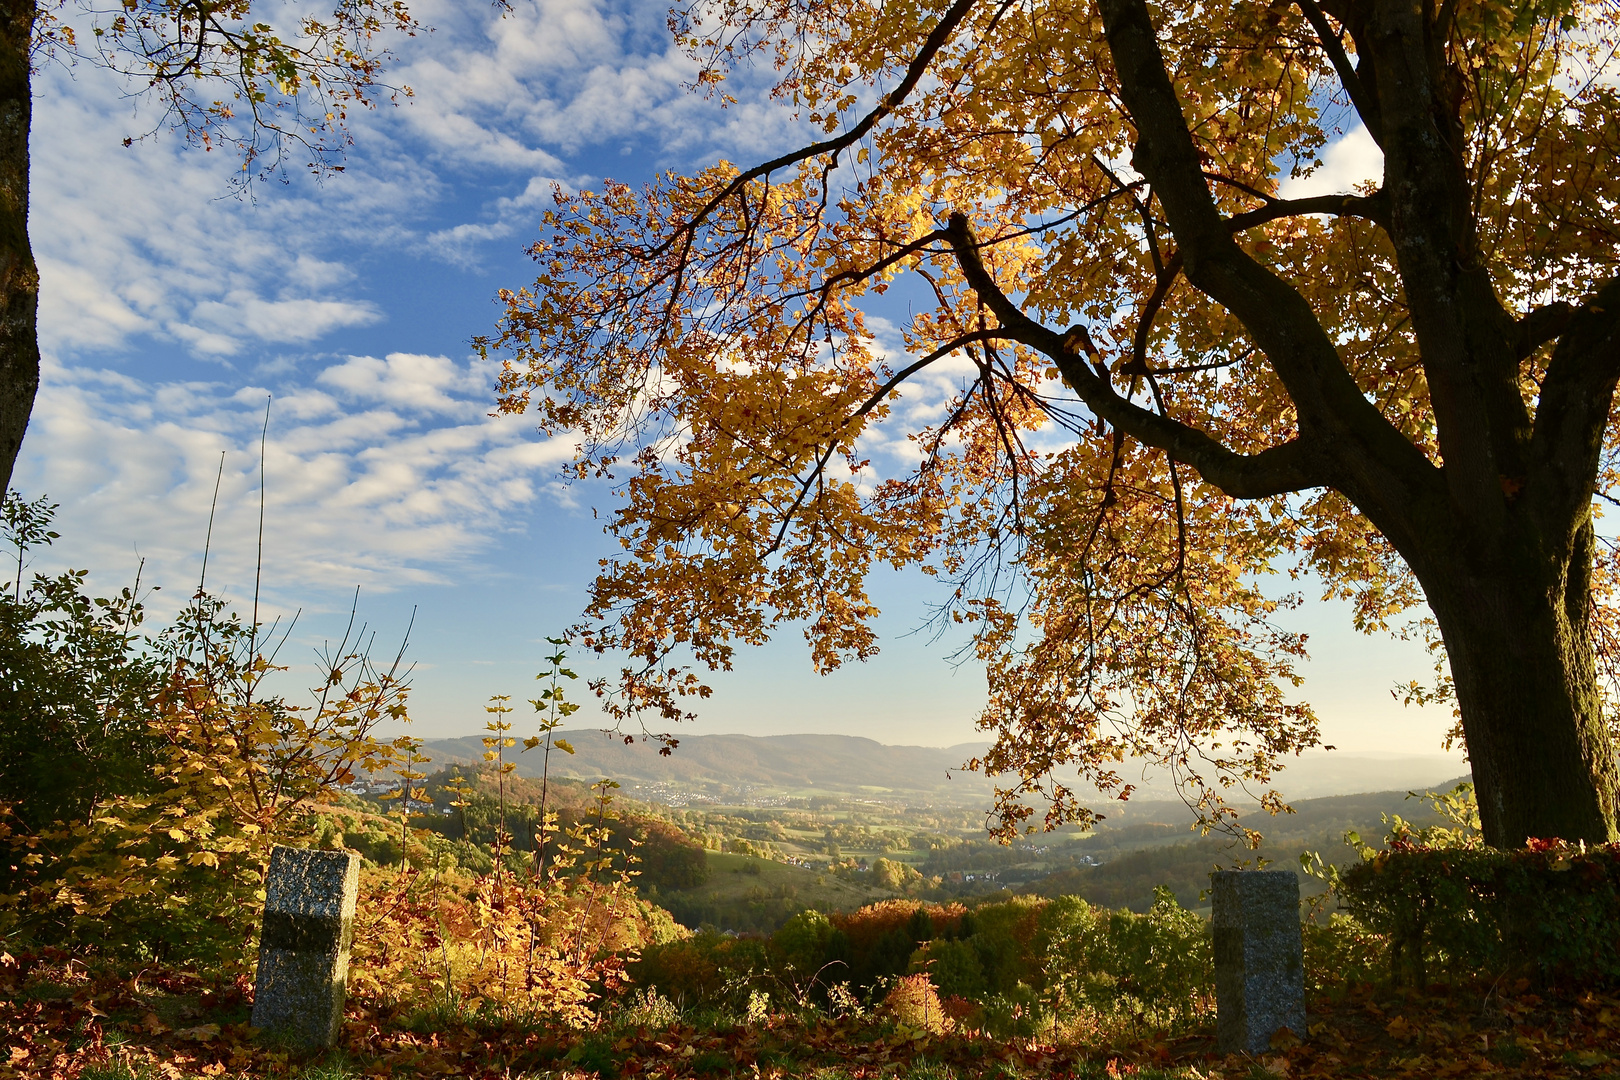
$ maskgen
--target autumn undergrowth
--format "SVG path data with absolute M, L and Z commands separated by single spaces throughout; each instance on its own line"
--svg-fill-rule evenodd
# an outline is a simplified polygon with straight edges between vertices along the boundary
M 379 724 L 409 719 L 399 658 L 377 662 L 347 639 L 321 656 L 324 678 L 302 702 L 279 689 L 270 632 L 199 587 L 173 624 L 150 632 L 138 585 L 110 598 L 89 597 L 82 574 L 23 580 L 23 552 L 51 541 L 49 506 L 8 501 L 4 523 L 19 556 L 10 591 L 0 590 L 0 648 L 9 679 L 0 690 L 0 1079 L 101 1080 L 256 1077 L 326 1080 L 380 1076 L 767 1078 L 962 1080 L 969 1078 L 1412 1075 L 1613 1076 L 1620 1003 L 1608 990 L 1612 964 L 1526 963 L 1525 941 L 1547 956 L 1609 956 L 1620 867 L 1615 851 L 1543 844 L 1518 854 L 1482 851 L 1463 790 L 1448 795 L 1457 828 L 1415 833 L 1396 818 L 1382 848 L 1345 874 L 1314 866 L 1345 907 L 1305 926 L 1309 1030 L 1280 1033 L 1269 1054 L 1231 1057 L 1215 1053 L 1213 969 L 1208 923 L 1161 888 L 1147 913 L 1101 909 L 1076 898 L 992 897 L 972 906 L 894 899 L 847 912 L 801 911 L 769 936 L 686 930 L 636 891 L 638 841 L 620 819 L 609 779 L 562 815 L 543 766 L 538 805 L 524 806 L 525 844 L 507 828 L 514 755 L 573 752 L 555 733 L 574 708 L 561 641 L 540 673 L 531 736 L 521 733 L 508 697 L 491 698 L 482 772 L 444 781 L 461 840 L 416 828 L 425 760 L 419 739 L 378 737 Z M 337 1045 L 312 1055 L 251 1027 L 253 979 L 266 861 L 274 844 L 358 849 L 364 858 L 344 1019 Z M 1500 909 L 1504 886 L 1547 893 L 1582 935 L 1551 951 Z M 384 813 L 344 800 L 358 776 L 394 778 Z
M 57 954 L 12 956 L 0 968 L 0 1074 L 23 1077 L 264 1077 L 309 1078 L 459 1075 L 509 1078 L 751 1077 L 871 1080 L 1079 1077 L 1201 1078 L 1496 1075 L 1594 1077 L 1615 1075 L 1613 1049 L 1620 1032 L 1620 998 L 1584 987 L 1535 988 L 1528 981 L 1434 984 L 1419 991 L 1363 982 L 1313 994 L 1305 1038 L 1280 1037 L 1271 1052 L 1251 1057 L 1217 1055 L 1208 1016 L 1169 1029 L 1123 1013 L 1027 1038 L 992 1038 L 966 1030 L 927 1032 L 891 1008 L 833 1017 L 826 1010 L 773 1009 L 752 1017 L 716 1009 L 688 1012 L 650 1000 L 647 990 L 625 995 L 592 1025 L 577 1029 L 493 1010 L 441 1012 L 429 1023 L 406 1003 L 357 994 L 350 1000 L 338 1047 L 305 1056 L 256 1038 L 243 1015 L 250 983 L 215 972 L 125 969 Z

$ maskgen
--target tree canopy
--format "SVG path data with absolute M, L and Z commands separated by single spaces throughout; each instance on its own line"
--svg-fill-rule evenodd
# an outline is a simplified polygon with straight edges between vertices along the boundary
M 1320 740 L 1312 709 L 1292 699 L 1305 640 L 1278 624 L 1291 572 L 1352 603 L 1359 629 L 1426 633 L 1442 658 L 1437 684 L 1412 693 L 1456 703 L 1490 843 L 1616 838 L 1616 765 L 1605 690 L 1614 559 L 1593 518 L 1616 481 L 1612 393 L 1620 371 L 1618 6 L 1606 0 L 1301 0 L 1284 2 L 720 0 L 678 8 L 671 24 L 719 107 L 739 66 L 774 63 L 777 95 L 821 135 L 769 162 L 558 194 L 533 251 L 538 280 L 507 292 L 500 332 L 481 344 L 506 361 L 500 406 L 580 439 L 576 473 L 613 478 L 621 556 L 604 562 L 579 631 L 593 647 L 630 656 L 618 679 L 598 684 L 619 714 L 678 719 L 737 648 L 799 623 L 821 671 L 876 651 L 866 577 L 877 565 L 918 566 L 941 579 L 945 617 L 968 626 L 990 681 L 985 768 L 1002 775 L 1001 828 L 1027 828 L 1032 794 L 1046 797 L 1048 823 L 1091 818 L 1073 777 L 1125 797 L 1122 758 L 1169 766 L 1211 818 L 1224 815 L 1223 784 L 1268 781 L 1282 758 Z M 1283 185 L 1312 171 L 1331 138 L 1360 126 L 1383 151 L 1383 179 L 1354 190 L 1288 199 Z M 901 406 L 930 369 L 960 373 L 957 392 L 925 421 Z M 901 349 L 883 347 L 870 319 L 896 288 L 911 302 Z M 868 446 L 909 439 L 917 466 L 904 475 L 872 467 Z

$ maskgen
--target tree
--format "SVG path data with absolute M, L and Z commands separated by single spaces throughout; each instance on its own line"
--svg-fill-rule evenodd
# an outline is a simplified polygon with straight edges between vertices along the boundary
M 162 746 L 151 730 L 154 712 L 150 705 L 163 686 L 163 669 L 154 657 L 141 654 L 138 636 L 145 616 L 138 585 L 103 600 L 86 595 L 84 571 L 25 577 L 27 555 L 59 537 L 50 527 L 55 508 L 42 499 L 27 504 L 13 495 L 0 502 L 0 539 L 15 552 L 16 572 L 0 588 L 0 838 L 18 831 L 31 837 L 62 822 L 84 822 L 99 802 L 147 790 Z M 12 892 L 19 867 L 0 863 L 0 894 Z
M 504 322 L 484 347 L 505 357 L 501 407 L 580 438 L 577 474 L 612 476 L 624 503 L 609 524 L 624 550 L 597 578 L 580 632 L 592 646 L 632 656 L 609 692 L 618 711 L 677 717 L 703 681 L 675 652 L 715 669 L 786 622 L 800 622 L 821 670 L 875 650 L 865 578 L 875 564 L 919 565 L 945 582 L 942 616 L 969 625 L 990 680 L 988 770 L 1010 777 L 999 797 L 1002 829 L 1028 828 L 1028 795 L 1051 800 L 1047 821 L 1088 818 L 1068 773 L 1126 797 L 1115 763 L 1131 754 L 1169 765 L 1210 816 L 1224 816 L 1223 784 L 1268 780 L 1282 756 L 1319 741 L 1314 714 L 1284 696 L 1305 641 L 1279 628 L 1269 573 L 1317 574 L 1329 595 L 1351 599 L 1361 630 L 1427 633 L 1449 671 L 1413 694 L 1455 701 L 1491 845 L 1538 837 L 1615 840 L 1617 769 L 1609 712 L 1615 558 L 1593 510 L 1617 481 L 1613 391 L 1620 372 L 1619 98 L 1614 55 L 1620 8 L 1607 0 L 1307 0 L 1176 5 L 1137 0 L 970 0 L 874 5 L 827 0 L 736 0 L 682 9 L 672 24 L 716 95 L 730 70 L 764 55 L 777 64 L 778 90 L 825 137 L 746 171 L 723 162 L 694 176 L 564 195 L 531 252 L 541 268 L 534 287 L 504 293 Z M 1309 173 L 1332 132 L 1359 124 L 1383 152 L 1383 180 L 1354 191 L 1288 199 L 1283 182 Z M 915 312 L 895 345 L 881 346 L 867 314 L 893 288 Z M 877 475 L 868 458 L 877 441 L 910 446 L 918 464 L 907 476 Z M 948 401 L 923 396 L 939 371 L 963 373 Z
M 377 83 L 386 54 L 377 48 L 377 37 L 390 30 L 411 34 L 418 28 L 403 0 L 336 0 L 331 17 L 320 18 L 284 4 L 282 28 L 264 20 L 268 0 L 122 0 L 102 7 L 93 0 L 3 0 L 0 4 L 0 492 L 6 492 L 38 387 L 40 359 L 36 326 L 39 278 L 27 231 L 32 82 L 39 63 L 85 61 L 123 73 L 137 94 L 155 100 L 159 119 L 145 134 L 125 139 L 125 146 L 171 125 L 192 145 L 230 147 L 242 155 L 239 182 L 281 171 L 289 154 L 304 153 L 316 174 L 342 167 L 348 107 L 373 105 L 377 91 L 401 92 Z

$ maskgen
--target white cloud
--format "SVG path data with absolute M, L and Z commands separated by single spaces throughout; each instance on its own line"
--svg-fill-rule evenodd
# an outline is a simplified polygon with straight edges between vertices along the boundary
M 492 371 L 435 354 L 487 323 L 490 286 L 467 281 L 496 245 L 531 233 L 556 184 L 577 189 L 613 160 L 635 181 L 661 166 L 689 168 L 723 155 L 748 160 L 798 137 L 785 110 L 746 104 L 724 111 L 682 89 L 694 68 L 670 43 L 663 8 L 621 0 L 537 0 L 504 19 L 454 0 L 421 0 L 412 7 L 436 32 L 400 43 L 389 78 L 416 91 L 402 106 L 354 113 L 355 148 L 343 173 L 318 184 L 296 172 L 241 199 L 227 197 L 234 163 L 225 153 L 201 153 L 168 134 L 125 150 L 121 139 L 150 125 L 115 108 L 123 87 L 94 66 L 44 71 L 36 81 L 31 237 L 42 269 L 41 330 L 46 378 L 17 470 L 19 486 L 62 502 L 62 529 L 95 567 L 127 565 L 129 545 L 139 544 L 159 578 L 181 582 L 194 568 L 222 451 L 226 460 L 211 568 L 242 581 L 256 528 L 258 437 L 266 394 L 274 394 L 267 448 L 270 575 L 293 591 L 445 579 L 537 500 L 575 507 L 580 492 L 556 483 L 556 465 L 573 453 L 569 441 L 539 441 L 524 418 L 490 418 Z M 739 76 L 736 87 L 763 85 L 768 74 Z
M 129 346 L 142 337 L 180 343 L 202 357 L 233 356 L 262 343 L 310 342 L 337 328 L 365 325 L 382 317 L 370 300 L 342 292 L 355 278 L 351 266 L 335 257 L 363 220 L 370 245 L 398 232 L 398 216 L 413 204 L 405 192 L 431 190 L 429 183 L 411 187 L 388 175 L 387 161 L 364 177 L 344 174 L 321 186 L 305 181 L 245 199 L 229 198 L 229 160 L 187 148 L 171 136 L 125 149 L 120 140 L 131 124 L 105 107 L 122 93 L 116 79 L 83 64 L 72 76 L 54 67 L 37 76 L 30 231 L 41 266 L 41 335 L 43 348 L 66 358 Z
M 306 343 L 317 340 L 334 329 L 372 324 L 381 320 L 382 315 L 372 304 L 365 302 L 308 299 L 264 300 L 244 290 L 236 290 L 220 301 L 202 301 L 192 308 L 192 318 L 225 334 L 233 333 L 268 342 L 287 343 Z
M 265 578 L 293 597 L 364 585 L 370 591 L 444 579 L 447 571 L 491 544 L 508 516 L 540 498 L 573 448 L 567 440 L 537 441 L 526 422 L 487 417 L 487 378 L 473 367 L 439 357 L 392 354 L 386 358 L 351 357 L 320 372 L 317 381 L 362 407 L 346 412 L 331 393 L 296 387 L 272 402 L 265 454 L 267 511 Z M 50 364 L 18 470 L 24 490 L 48 492 L 62 507 L 58 522 L 86 561 L 101 567 L 128 567 L 133 545 L 147 560 L 147 578 L 178 587 L 196 574 L 216 475 L 225 454 L 209 575 L 228 589 L 251 579 L 259 490 L 258 444 L 268 390 L 200 382 L 145 384 L 110 372 Z
M 306 253 L 299 253 L 285 274 L 289 283 L 309 290 L 326 290 L 353 280 L 355 273 L 350 267 L 341 263 L 325 261 Z
M 189 345 L 195 354 L 211 357 L 227 357 L 235 355 L 240 349 L 240 343 L 230 335 L 207 330 L 184 323 L 170 322 L 166 327 L 170 334 Z
M 1306 176 L 1288 178 L 1279 185 L 1279 192 L 1283 198 L 1303 198 L 1326 194 L 1355 193 L 1363 184 L 1380 182 L 1383 174 L 1383 153 L 1363 125 L 1358 125 L 1326 146 L 1319 166 Z
M 469 409 L 475 410 L 474 415 L 488 411 L 493 398 L 489 378 L 472 368 L 461 368 L 445 357 L 394 353 L 381 360 L 366 356 L 351 357 L 344 363 L 327 369 L 318 376 L 319 383 L 344 391 L 355 400 L 381 402 L 426 412 L 464 413 Z
M 516 229 L 510 222 L 498 221 L 491 223 L 466 223 L 431 233 L 426 238 L 426 246 L 440 258 L 447 262 L 466 270 L 477 270 L 480 265 L 476 249 L 479 244 L 509 237 Z
M 107 108 L 125 94 L 119 80 L 91 65 L 42 71 L 36 87 L 32 232 L 42 269 L 42 335 L 47 348 L 69 358 L 149 340 L 176 343 L 200 358 L 236 358 L 275 343 L 305 343 L 383 318 L 387 306 L 357 292 L 356 257 L 392 251 L 426 252 L 463 270 L 480 267 L 482 246 L 530 231 L 555 182 L 577 189 L 596 171 L 568 165 L 570 155 L 635 146 L 638 154 L 624 162 L 632 179 L 663 163 L 690 168 L 721 155 L 750 159 L 798 138 L 787 110 L 748 101 L 725 110 L 684 90 L 696 68 L 670 41 L 661 7 L 599 0 L 538 0 L 503 18 L 484 6 L 425 0 L 412 7 L 435 32 L 400 42 L 389 78 L 412 86 L 415 96 L 353 117 L 356 145 L 345 172 L 318 185 L 293 172 L 288 186 L 265 185 L 248 201 L 225 197 L 232 163 L 227 153 L 201 153 L 167 133 L 126 150 L 121 139 L 155 119 Z M 463 187 L 485 193 L 459 221 L 434 221 Z M 770 74 L 742 72 L 728 89 L 764 88 Z

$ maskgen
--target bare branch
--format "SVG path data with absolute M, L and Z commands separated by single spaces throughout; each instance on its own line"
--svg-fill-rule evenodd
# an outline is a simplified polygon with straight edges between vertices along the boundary
M 1558 301 L 1532 310 L 1516 323 L 1518 333 L 1515 349 L 1518 359 L 1522 361 L 1547 343 L 1561 336 L 1569 327 L 1576 313 L 1576 308 L 1564 301 Z
M 1269 199 L 1264 206 L 1227 218 L 1227 223 L 1232 232 L 1238 232 L 1287 217 L 1321 214 L 1359 217 L 1387 226 L 1387 202 L 1380 192 L 1370 197 L 1363 196 L 1331 194 L 1299 199 Z

